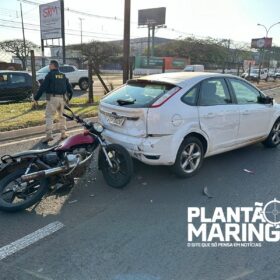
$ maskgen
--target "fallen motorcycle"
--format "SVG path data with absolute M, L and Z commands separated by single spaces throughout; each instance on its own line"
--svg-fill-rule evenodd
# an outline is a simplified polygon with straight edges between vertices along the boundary
M 47 149 L 37 150 L 30 150 L 11 155 L 6 155 L 1 157 L 0 173 L 0 210 L 9 212 L 13 212 L 25 209 L 39 202 L 46 193 L 50 190 L 54 190 L 63 186 L 73 184 L 75 178 L 81 177 L 85 172 L 93 156 L 95 150 L 100 147 L 97 163 L 99 168 L 102 172 L 105 180 L 108 185 L 115 188 L 121 188 L 128 184 L 132 176 L 133 170 L 133 165 L 131 157 L 125 148 L 117 144 L 107 144 L 102 135 L 104 128 L 99 122 L 87 122 L 77 115 L 74 114 L 70 108 L 66 105 L 65 109 L 72 114 L 64 114 L 68 119 L 73 120 L 82 125 L 85 129 L 83 133 L 72 136 L 68 138 L 58 145 Z

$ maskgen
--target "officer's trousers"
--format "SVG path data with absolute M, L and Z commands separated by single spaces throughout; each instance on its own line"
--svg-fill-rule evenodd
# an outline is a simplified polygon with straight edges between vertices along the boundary
M 63 115 L 65 100 L 64 96 L 60 96 L 56 95 L 57 96 L 48 95 L 47 98 L 47 102 L 45 115 L 46 119 L 46 131 L 47 137 L 51 137 L 52 136 L 53 126 L 53 119 L 56 112 L 58 113 L 59 119 L 59 126 L 61 134 L 65 134 L 66 128 L 66 119 Z

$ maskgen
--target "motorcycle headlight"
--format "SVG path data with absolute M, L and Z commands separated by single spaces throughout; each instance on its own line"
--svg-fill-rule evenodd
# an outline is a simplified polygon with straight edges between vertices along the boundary
M 98 132 L 98 133 L 102 133 L 104 129 L 102 125 L 99 123 L 97 122 L 93 124 L 93 126 L 94 130 Z

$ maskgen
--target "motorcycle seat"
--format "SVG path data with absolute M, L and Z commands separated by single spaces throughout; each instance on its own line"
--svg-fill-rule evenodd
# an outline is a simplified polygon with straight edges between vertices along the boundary
M 18 157 L 31 155 L 33 154 L 38 155 L 46 153 L 55 149 L 58 146 L 53 146 L 55 147 L 51 147 L 46 149 L 33 150 L 29 150 L 17 153 L 13 155 L 11 156 L 15 158 Z

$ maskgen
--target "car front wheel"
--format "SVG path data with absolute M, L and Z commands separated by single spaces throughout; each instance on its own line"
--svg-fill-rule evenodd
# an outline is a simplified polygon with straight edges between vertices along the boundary
M 174 173 L 180 177 L 185 178 L 190 177 L 196 174 L 200 168 L 203 162 L 204 157 L 204 153 L 203 146 L 201 142 L 198 138 L 194 137 L 187 137 L 183 142 L 180 147 L 177 154 L 176 160 L 172 168 L 174 172 Z
M 265 141 L 263 143 L 264 146 L 271 148 L 277 147 L 280 143 L 280 117 L 274 124 L 272 129 L 269 135 Z

